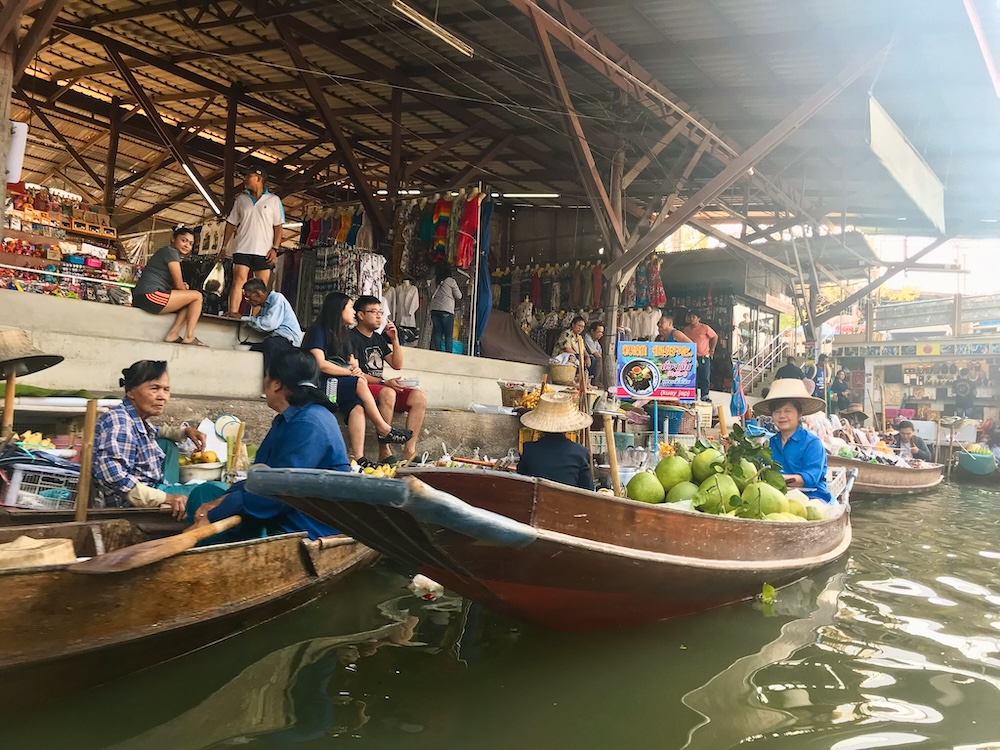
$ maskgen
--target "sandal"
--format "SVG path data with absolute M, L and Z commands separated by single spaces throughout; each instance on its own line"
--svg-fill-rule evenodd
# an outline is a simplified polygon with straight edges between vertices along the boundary
M 384 436 L 380 435 L 376 438 L 380 444 L 404 444 L 410 440 L 413 434 L 411 430 L 393 428 Z
M 361 469 L 370 468 L 375 469 L 378 465 L 378 464 L 368 459 L 364 455 L 354 460 Z
M 208 345 L 201 341 L 196 336 L 192 341 L 186 342 L 181 339 L 179 343 L 186 345 L 196 346 L 208 348 Z

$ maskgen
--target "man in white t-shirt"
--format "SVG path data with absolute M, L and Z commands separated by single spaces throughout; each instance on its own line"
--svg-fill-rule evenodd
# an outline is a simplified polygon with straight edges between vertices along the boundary
M 267 173 L 264 168 L 254 167 L 247 172 L 245 178 L 245 191 L 236 197 L 225 228 L 224 239 L 218 257 L 220 262 L 225 258 L 227 246 L 234 235 L 236 239 L 233 257 L 233 277 L 229 298 L 228 316 L 238 318 L 243 287 L 251 272 L 267 286 L 282 239 L 282 226 L 285 220 L 283 207 L 280 198 L 266 189 Z

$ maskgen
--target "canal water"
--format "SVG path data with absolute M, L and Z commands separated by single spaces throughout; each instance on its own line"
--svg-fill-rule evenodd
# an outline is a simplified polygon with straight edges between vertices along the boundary
M 0 705 L 0 748 L 185 750 L 199 748 L 318 748 L 476 750 L 523 748 L 554 750 L 724 749 L 739 746 L 802 750 L 861 750 L 867 747 L 1000 749 L 1000 493 L 947 486 L 930 497 L 854 501 L 854 537 L 850 555 L 825 571 L 779 592 L 775 604 L 746 603 L 637 630 L 581 635 L 550 634 L 491 614 L 452 595 L 424 603 L 405 590 L 406 577 L 386 563 L 355 577 L 336 595 L 222 643 L 73 698 L 44 702 L 36 712 L 10 717 Z

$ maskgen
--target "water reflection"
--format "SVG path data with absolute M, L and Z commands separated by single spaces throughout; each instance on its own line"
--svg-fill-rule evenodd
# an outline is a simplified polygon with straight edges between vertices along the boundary
M 451 750 L 542 748 L 549 750 L 721 750 L 749 745 L 792 750 L 855 750 L 886 747 L 1000 748 L 1000 641 L 997 585 L 1000 515 L 988 496 L 947 488 L 930 497 L 859 504 L 854 511 L 855 539 L 850 558 L 781 592 L 770 610 L 746 603 L 647 628 L 611 633 L 567 636 L 539 631 L 490 614 L 455 597 L 424 603 L 405 592 L 406 578 L 386 565 L 365 573 L 331 598 L 234 639 L 22 718 L 0 715 L 0 747 L 21 750 L 51 747 L 184 750 L 199 748 L 329 748 L 345 742 L 361 750 L 392 748 Z

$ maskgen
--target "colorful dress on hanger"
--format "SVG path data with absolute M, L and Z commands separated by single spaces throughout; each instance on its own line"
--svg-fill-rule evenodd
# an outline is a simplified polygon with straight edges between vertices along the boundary
M 603 266 L 601 261 L 598 261 L 592 271 L 592 276 L 590 280 L 592 289 L 592 305 L 596 308 L 602 306 L 602 294 L 604 281 L 603 272 Z
M 310 224 L 310 229 L 307 241 L 310 246 L 317 245 L 322 225 L 322 219 L 318 217 L 312 220 Z
M 569 305 L 574 308 L 580 308 L 582 301 L 582 292 L 583 276 L 585 269 L 576 264 L 571 274 L 569 290 Z
M 340 214 L 340 225 L 336 237 L 336 241 L 341 242 L 346 242 L 347 237 L 351 227 L 351 221 L 352 217 L 351 213 L 345 210 Z
M 447 259 L 447 248 L 448 230 L 450 222 L 452 206 L 450 199 L 442 198 L 435 203 L 433 214 L 433 223 L 434 229 L 431 256 L 432 262 Z
M 541 281 L 541 310 L 553 310 L 552 298 L 553 284 L 555 276 L 553 271 L 547 270 L 540 273 Z
M 542 285 L 540 269 L 535 269 L 531 271 L 529 296 L 532 303 L 536 308 L 540 306 L 542 299 Z
M 318 240 L 317 240 L 319 244 L 324 245 L 328 244 L 333 225 L 334 220 L 332 216 L 328 217 L 325 217 L 320 220 L 320 230 Z
M 662 307 L 666 305 L 667 300 L 661 277 L 661 264 L 659 258 L 653 258 L 649 264 L 649 272 L 650 304 L 655 307 Z
M 581 295 L 579 303 L 581 308 L 585 309 L 589 309 L 593 307 L 593 290 L 590 284 L 586 283 L 581 283 Z
M 516 267 L 511 271 L 510 292 L 511 305 L 519 305 L 522 301 L 522 271 L 520 267 Z
M 463 219 L 466 202 L 464 195 L 459 195 L 452 200 L 451 207 L 451 214 L 449 220 L 447 240 L 447 257 L 449 262 L 454 266 L 458 265 L 457 257 L 458 253 L 459 230 Z
M 360 231 L 363 219 L 363 213 L 360 209 L 355 212 L 351 218 L 351 224 L 345 241 L 348 245 L 355 246 L 357 243 L 357 236 Z
M 634 273 L 633 275 L 628 281 L 622 293 L 620 303 L 622 307 L 630 308 L 636 306 L 636 281 Z
M 480 193 L 466 200 L 464 205 L 463 214 L 458 232 L 456 260 L 456 265 L 461 268 L 468 269 L 473 263 L 479 226 L 480 214 L 480 207 L 484 194 Z
M 645 263 L 641 263 L 637 268 L 634 276 L 635 280 L 635 306 L 644 307 L 649 304 L 650 296 L 648 269 Z
M 300 234 L 298 242 L 299 246 L 306 246 L 308 243 L 309 234 L 311 227 L 311 220 L 308 218 L 304 218 L 300 230 Z

